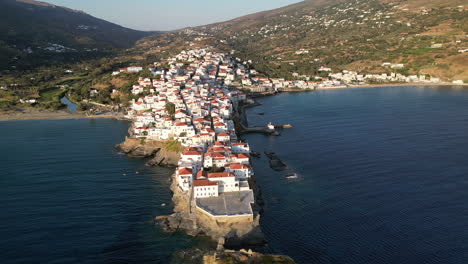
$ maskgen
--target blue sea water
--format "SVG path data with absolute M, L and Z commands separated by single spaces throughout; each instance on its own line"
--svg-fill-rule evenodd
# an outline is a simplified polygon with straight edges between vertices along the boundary
M 258 101 L 263 105 L 248 110 L 249 125 L 264 125 L 271 121 L 276 124 L 290 123 L 295 127 L 283 131 L 280 137 L 251 134 L 244 137 L 255 151 L 275 151 L 291 170 L 299 174 L 299 180 L 285 180 L 285 172 L 276 172 L 269 168 L 266 156 L 253 160 L 257 181 L 262 190 L 265 203 L 261 223 L 269 243 L 267 251 L 286 254 L 303 263 L 468 263 L 468 89 L 424 87 L 383 87 L 379 88 L 361 88 L 342 90 L 324 90 L 308 93 L 293 93 L 263 98 Z
M 77 109 L 77 105 L 71 102 L 67 97 L 64 97 L 60 100 L 62 104 L 66 105 L 68 110 L 72 113 L 75 113 Z
M 120 153 L 112 147 L 123 140 L 127 132 L 128 123 L 114 120 L 45 120 L 0 122 L 0 264 L 17 263 L 169 263 L 172 255 L 177 250 L 199 246 L 205 242 L 179 234 L 166 234 L 152 222 L 155 216 L 168 214 L 172 212 L 169 187 L 169 178 L 173 170 L 162 168 L 146 168 L 143 160 L 130 159 Z
M 273 137 L 253 134 L 245 136 L 255 151 L 275 151 L 300 178 L 296 180 L 285 180 L 285 172 L 275 172 L 269 166 L 265 156 L 253 160 L 254 171 L 265 201 L 261 224 L 268 241 L 267 252 L 287 254 L 300 263 L 466 263 L 468 256 L 468 164 L 468 90 L 447 88 L 387 87 L 320 91 L 309 93 L 285 94 L 260 99 L 263 105 L 248 110 L 250 125 L 291 123 L 295 128 L 282 131 L 282 137 Z M 205 241 L 180 234 L 167 234 L 153 224 L 153 216 L 171 214 L 169 184 L 170 169 L 145 167 L 143 160 L 126 158 L 112 147 L 126 136 L 128 126 L 126 122 L 110 120 L 37 120 L 0 122 L 0 263 L 169 263 L 174 251 L 205 245 Z

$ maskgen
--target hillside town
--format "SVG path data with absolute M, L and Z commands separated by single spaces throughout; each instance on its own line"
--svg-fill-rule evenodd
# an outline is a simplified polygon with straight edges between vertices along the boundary
M 438 83 L 440 79 L 423 76 L 405 76 L 397 73 L 385 74 L 361 74 L 351 71 L 332 73 L 332 69 L 321 66 L 320 71 L 328 73 L 328 77 L 311 77 L 292 73 L 296 80 L 263 77 L 250 65 L 251 61 L 245 61 L 212 51 L 212 48 L 200 48 L 181 52 L 167 61 L 156 63 L 149 70 L 154 78 L 139 78 L 138 84 L 133 85 L 131 93 L 138 98 L 132 100 L 127 116 L 133 123 L 130 134 L 135 138 L 180 144 L 184 149 L 180 156 L 176 173 L 177 184 L 181 191 L 187 195 L 194 206 L 211 217 L 245 216 L 253 220 L 253 214 L 251 206 L 254 202 L 254 195 L 248 180 L 254 174 L 250 165 L 250 146 L 238 139 L 233 119 L 238 113 L 239 104 L 247 101 L 246 89 L 253 93 L 269 93 L 294 89 L 312 89 L 343 88 L 355 85 L 363 85 L 371 80 L 385 83 L 394 82 L 409 82 Z M 123 72 L 137 73 L 143 71 L 143 67 L 133 66 L 121 69 L 112 75 L 117 75 Z M 388 68 L 401 67 L 388 63 Z M 168 68 L 159 67 L 164 63 Z
M 236 68 L 239 77 L 243 75 L 242 65 L 237 65 L 236 61 L 222 54 L 211 52 L 205 49 L 183 52 L 167 61 L 171 68 L 166 71 L 155 68 L 150 70 L 159 78 L 149 79 L 140 79 L 139 84 L 133 87 L 132 94 L 148 94 L 133 101 L 128 115 L 133 121 L 133 137 L 147 140 L 164 141 L 176 141 L 184 147 L 176 171 L 176 180 L 179 188 L 199 210 L 211 217 L 222 217 L 231 216 L 244 217 L 253 221 L 253 213 L 251 205 L 255 202 L 248 180 L 253 174 L 250 164 L 250 149 L 248 144 L 238 140 L 233 120 L 239 103 L 246 100 L 246 94 L 235 88 L 228 87 L 219 76 L 232 78 Z

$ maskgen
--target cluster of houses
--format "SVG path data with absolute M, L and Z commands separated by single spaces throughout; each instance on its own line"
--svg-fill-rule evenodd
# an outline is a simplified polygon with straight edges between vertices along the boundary
M 370 81 L 385 83 L 393 82 L 404 83 L 439 83 L 442 81 L 438 78 L 434 77 L 427 77 L 424 75 L 412 75 L 406 76 L 398 73 L 394 73 L 368 74 L 360 74 L 356 72 L 352 71 L 343 70 L 342 72 L 329 74 L 329 77 L 334 80 L 338 81 L 346 85 L 354 84 L 358 84 L 360 85 Z
M 139 66 L 130 66 L 132 67 L 122 68 L 118 70 L 120 71 L 114 71 L 112 74 L 112 76 L 119 75 L 119 74 L 124 72 L 131 73 L 137 73 L 143 71 L 143 67 Z
M 236 61 L 220 53 L 215 53 L 205 49 L 196 49 L 182 52 L 175 57 L 168 60 L 169 69 L 151 69 L 155 78 L 151 79 L 140 78 L 137 85 L 133 86 L 132 94 L 144 94 L 137 100 L 133 101 L 127 116 L 133 120 L 132 133 L 134 137 L 160 141 L 177 140 L 186 148 L 181 154 L 176 173 L 177 184 L 180 190 L 194 199 L 208 199 L 221 196 L 225 193 L 236 192 L 252 192 L 249 186 L 248 179 L 253 173 L 250 164 L 250 149 L 249 145 L 238 140 L 232 119 L 240 102 L 246 100 L 246 95 L 235 88 L 230 87 L 224 82 L 227 77 L 242 68 L 238 66 Z M 253 199 L 248 203 L 254 203 Z

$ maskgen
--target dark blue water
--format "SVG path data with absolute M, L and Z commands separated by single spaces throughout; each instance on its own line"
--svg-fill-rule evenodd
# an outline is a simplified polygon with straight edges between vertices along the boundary
M 126 122 L 111 120 L 51 120 L 47 121 L 24 121 L 0 122 L 0 263 L 168 263 L 175 251 L 196 246 L 204 241 L 194 240 L 183 235 L 163 233 L 152 221 L 155 216 L 171 213 L 170 202 L 171 196 L 168 185 L 168 180 L 172 170 L 161 168 L 151 169 L 145 168 L 143 160 L 130 159 L 120 154 L 112 147 L 124 139 L 128 126 Z M 162 202 L 169 205 L 165 207 L 161 206 Z
M 291 123 L 295 128 L 284 131 L 281 137 L 269 137 L 261 135 L 246 135 L 254 150 L 261 152 L 268 150 L 275 151 L 291 169 L 301 175 L 298 181 L 289 181 L 284 178 L 284 173 L 278 173 L 269 168 L 265 156 L 254 161 L 254 168 L 266 202 L 265 211 L 261 223 L 269 242 L 268 251 L 289 255 L 301 263 L 468 263 L 468 89 L 400 87 L 396 88 L 372 88 L 320 91 L 309 93 L 286 94 L 260 99 L 263 105 L 249 110 L 249 125 L 264 125 L 271 121 L 278 124 Z M 263 112 L 264 116 L 256 114 Z
M 66 105 L 67 107 L 67 111 L 68 109 L 71 113 L 75 113 L 77 109 L 77 105 L 71 102 L 67 97 L 63 97 L 60 101 L 61 101 L 61 103 Z

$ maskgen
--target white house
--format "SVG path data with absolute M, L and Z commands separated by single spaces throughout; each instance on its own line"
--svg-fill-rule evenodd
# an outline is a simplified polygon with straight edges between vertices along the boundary
M 237 179 L 233 173 L 227 172 L 223 172 L 221 173 L 208 173 L 208 180 L 214 182 L 218 182 L 219 190 L 220 193 L 225 192 L 230 192 L 239 191 L 239 182 L 235 180 Z
M 193 176 L 193 172 L 192 169 L 188 168 L 181 168 L 176 171 L 176 173 L 178 185 L 183 191 L 187 192 L 190 188 Z
M 252 171 L 250 166 L 245 164 L 233 163 L 231 164 L 230 164 L 225 167 L 225 171 L 233 173 L 236 177 L 237 180 L 244 180 L 248 178 L 252 175 Z
M 196 198 L 216 197 L 219 195 L 219 191 L 218 182 L 214 181 L 210 181 L 206 179 L 195 179 L 197 180 L 193 180 L 193 196 Z

